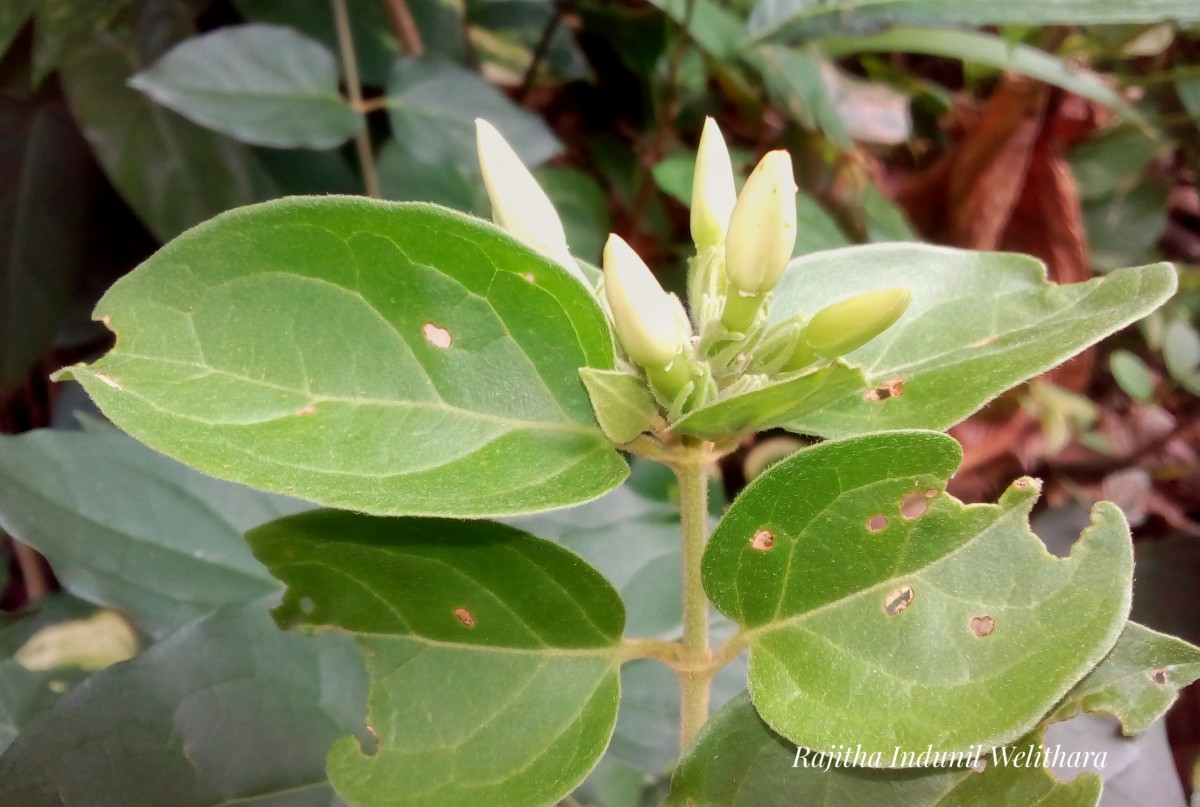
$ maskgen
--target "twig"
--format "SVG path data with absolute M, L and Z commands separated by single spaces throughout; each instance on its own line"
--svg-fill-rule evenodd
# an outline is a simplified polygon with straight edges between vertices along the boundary
M 515 97 L 518 102 L 523 101 L 531 90 L 541 63 L 545 58 L 553 38 L 562 22 L 562 11 L 561 4 L 555 2 L 551 17 L 544 26 L 520 86 Z
M 421 56 L 425 54 L 425 49 L 422 37 L 409 8 L 406 0 L 384 0 L 384 6 L 387 11 L 398 40 L 406 53 L 413 56 Z
M 26 594 L 27 602 L 32 603 L 36 602 L 45 596 L 49 591 L 48 582 L 43 570 L 40 556 L 33 548 L 15 538 L 10 538 L 24 585 Z
M 362 88 L 354 46 L 346 0 L 331 0 L 334 16 L 345 81 L 351 105 L 355 109 L 361 109 L 363 105 Z M 364 127 L 363 131 L 356 137 L 356 147 L 366 195 L 373 198 L 381 198 L 381 191 L 368 129 Z

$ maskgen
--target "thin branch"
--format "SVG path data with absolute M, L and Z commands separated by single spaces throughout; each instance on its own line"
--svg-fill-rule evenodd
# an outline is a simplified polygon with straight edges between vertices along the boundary
M 422 37 L 406 0 L 384 0 L 384 6 L 387 11 L 397 38 L 406 53 L 413 56 L 421 56 L 425 54 L 425 49 Z
M 331 0 L 344 76 L 352 108 L 361 109 L 363 105 L 362 88 L 346 2 L 346 0 Z M 363 130 L 356 138 L 356 147 L 366 195 L 373 198 L 381 198 L 380 184 L 370 140 L 369 130 L 365 126 Z
M 49 593 L 49 586 L 42 565 L 40 555 L 31 547 L 15 538 L 10 538 L 24 586 L 28 603 L 34 603 L 41 599 Z
M 552 14 L 542 31 L 520 86 L 516 93 L 516 99 L 519 103 L 524 100 L 532 89 L 538 69 L 548 53 L 550 45 L 562 22 L 562 9 L 561 4 L 555 2 Z

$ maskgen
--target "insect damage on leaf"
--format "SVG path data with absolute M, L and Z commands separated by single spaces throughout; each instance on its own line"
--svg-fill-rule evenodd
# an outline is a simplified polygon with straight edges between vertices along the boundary
M 768 551 L 774 547 L 775 541 L 773 532 L 763 529 L 757 531 L 751 540 L 751 547 L 756 550 L 761 551 Z
M 899 614 L 906 610 L 912 602 L 914 595 L 912 586 L 904 585 L 892 591 L 885 597 L 884 604 L 884 610 L 887 615 L 891 616 Z
M 891 398 L 897 398 L 903 396 L 904 386 L 905 382 L 903 378 L 894 378 L 883 383 L 867 392 L 864 397 L 866 401 L 877 402 L 887 400 Z
M 970 623 L 970 629 L 974 635 L 981 638 L 991 635 L 994 630 L 995 625 L 993 617 L 986 615 L 973 617 Z
M 887 518 L 880 513 L 869 518 L 867 524 L 868 530 L 872 532 L 880 532 L 886 528 L 888 523 Z
M 452 344 L 452 338 L 449 331 L 430 322 L 426 322 L 423 327 L 423 334 L 426 340 L 432 345 L 440 349 L 448 349 Z

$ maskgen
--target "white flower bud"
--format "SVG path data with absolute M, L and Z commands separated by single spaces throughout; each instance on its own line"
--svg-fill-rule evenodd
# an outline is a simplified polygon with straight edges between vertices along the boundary
M 476 119 L 477 151 L 485 185 L 492 207 L 493 219 L 499 226 L 530 247 L 559 263 L 579 278 L 583 277 L 568 248 L 562 223 L 551 201 L 515 152 L 500 133 L 484 119 Z
M 606 244 L 603 256 L 605 291 L 619 341 L 632 361 L 643 367 L 662 368 L 672 363 L 684 350 L 688 335 L 679 319 L 679 304 L 660 285 L 644 262 L 623 239 L 612 233 Z
M 726 272 L 730 283 L 745 295 L 762 295 L 774 288 L 790 261 L 796 240 L 796 187 L 790 155 L 786 151 L 778 150 L 766 154 L 749 177 L 733 209 L 726 239 Z
M 731 160 L 719 127 L 712 118 L 706 118 L 699 143 L 692 188 L 690 225 L 693 240 L 699 251 L 718 245 L 725 240 L 727 230 L 737 197 Z

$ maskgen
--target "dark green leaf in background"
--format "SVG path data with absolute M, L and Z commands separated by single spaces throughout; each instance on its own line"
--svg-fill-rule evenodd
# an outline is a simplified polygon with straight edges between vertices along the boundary
M 63 61 L 69 58 L 74 48 L 102 30 L 130 4 L 132 0 L 35 0 L 36 6 L 35 36 L 33 55 L 33 81 L 36 86 L 53 70 L 60 67 Z
M 252 556 L 241 537 L 244 530 L 302 508 L 302 504 L 207 477 L 158 454 L 105 424 L 95 423 L 82 432 L 45 429 L 17 436 L 0 436 L 0 526 L 36 549 L 48 559 L 59 581 L 76 596 L 123 611 L 142 630 L 154 636 L 163 635 L 224 605 L 258 599 L 278 586 Z
M 435 207 L 333 197 L 282 200 L 221 216 L 171 243 L 109 291 L 96 310 L 118 337 L 117 347 L 94 365 L 70 368 L 116 424 L 156 448 L 213 475 L 335 506 L 385 514 L 438 514 L 464 517 L 533 512 L 590 500 L 620 483 L 628 469 L 596 423 L 578 367 L 611 368 L 614 358 L 605 318 L 589 292 L 563 270 L 489 224 Z
M 896 767 L 895 749 L 959 751 L 1011 742 L 1028 732 L 1113 647 L 1129 613 L 1133 552 L 1127 524 L 1117 506 L 1104 501 L 1094 506 L 1091 525 L 1066 559 L 1049 556 L 1026 522 L 1040 487 L 1028 477 L 1014 483 L 996 505 L 964 505 L 943 492 L 962 452 L 953 438 L 936 432 L 891 432 L 819 444 L 782 461 L 754 480 L 734 502 L 710 539 L 703 561 L 704 585 L 715 607 L 741 625 L 751 652 L 749 679 L 753 702 L 768 724 L 794 742 L 820 750 L 849 742 L 879 756 L 870 767 Z
M 334 511 L 321 511 L 282 519 L 247 535 L 255 553 L 288 587 L 276 617 L 283 627 L 335 628 L 353 633 L 366 661 L 371 684 L 367 719 L 373 741 L 345 737 L 333 747 L 328 764 L 331 782 L 352 807 L 474 807 L 478 805 L 541 807 L 572 791 L 599 760 L 613 730 L 619 696 L 618 665 L 625 611 L 617 594 L 597 571 L 561 547 L 501 524 L 430 519 L 384 519 Z
M 72 298 L 83 264 L 93 165 L 88 149 L 61 101 L 22 101 L 0 97 L 0 399 L 22 381 L 39 354 L 49 345 Z
M 770 320 L 778 323 L 802 313 L 810 315 L 828 305 L 875 288 L 910 287 L 913 301 L 901 319 L 881 335 L 845 358 L 862 367 L 869 389 L 852 392 L 821 411 L 793 420 L 788 429 L 831 437 L 898 428 L 949 428 L 1007 389 L 1058 364 L 1084 348 L 1149 313 L 1169 298 L 1176 285 L 1175 271 L 1168 263 L 1120 270 L 1082 284 L 1058 285 L 1046 283 L 1044 266 L 1033 258 L 1015 254 L 970 252 L 916 244 L 891 244 L 846 248 L 794 260 L 773 294 Z
M 0 57 L 6 52 L 22 28 L 32 15 L 39 0 L 10 0 L 0 6 Z
M 185 627 L 135 659 L 103 670 L 76 688 L 28 726 L 0 759 L 0 803 L 30 807 L 128 807 L 139 806 L 206 807 L 237 804 L 246 807 L 333 807 L 338 804 L 325 777 L 325 756 L 336 738 L 351 732 L 362 734 L 365 685 L 361 662 L 349 638 L 330 634 L 312 638 L 283 633 L 271 621 L 264 606 L 257 604 L 226 609 Z
M 160 103 L 195 122 L 248 143 L 283 148 L 323 149 L 338 146 L 364 129 L 364 119 L 338 94 L 339 75 L 335 57 L 325 46 L 286 27 L 252 24 L 225 28 L 184 41 L 146 69 L 133 76 L 128 83 Z

